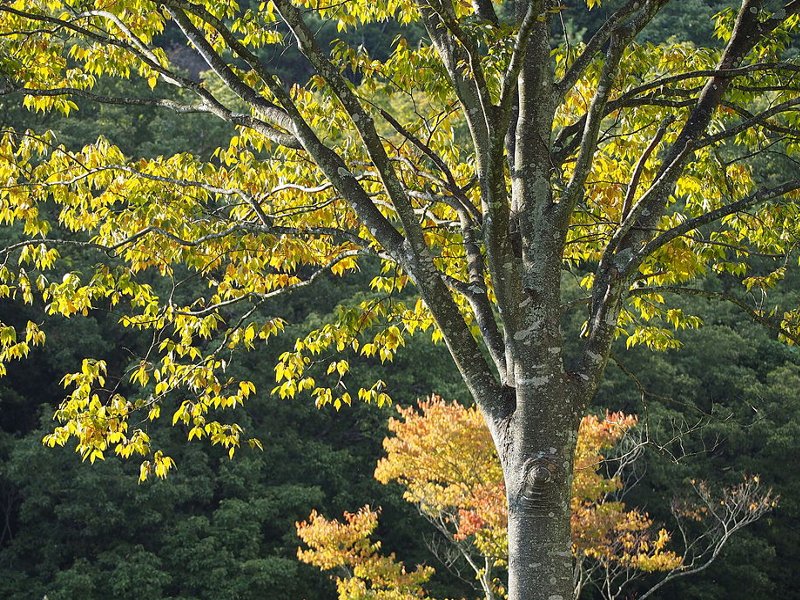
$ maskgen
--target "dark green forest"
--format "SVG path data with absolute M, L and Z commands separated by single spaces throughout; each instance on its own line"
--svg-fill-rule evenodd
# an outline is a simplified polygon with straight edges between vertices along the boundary
M 372 476 L 394 407 L 356 404 L 351 407 L 316 409 L 311 399 L 281 400 L 268 394 L 274 383 L 273 366 L 292 336 L 326 320 L 337 307 L 365 299 L 373 273 L 368 266 L 344 279 L 330 278 L 276 300 L 266 309 L 288 321 L 287 334 L 236 360 L 235 366 L 257 385 L 258 393 L 236 418 L 264 443 L 264 451 L 244 449 L 231 460 L 224 450 L 202 443 L 187 443 L 184 428 L 149 424 L 149 432 L 175 459 L 179 468 L 167 479 L 137 484 L 138 465 L 110 457 L 91 466 L 73 452 L 43 447 L 41 438 L 52 428 L 52 412 L 64 395 L 60 374 L 78 369 L 83 356 L 106 356 L 110 365 L 123 365 L 144 341 L 119 325 L 114 311 L 96 311 L 87 318 L 61 319 L 0 300 L 0 322 L 48 322 L 48 341 L 0 379 L 0 599 L 210 599 L 328 600 L 336 597 L 329 576 L 297 561 L 295 524 L 314 509 L 332 517 L 367 504 L 382 507 L 379 540 L 408 565 L 428 563 L 438 571 L 428 591 L 436 598 L 475 597 L 474 591 L 434 558 L 427 547 L 437 534 L 403 498 L 399 486 L 382 486 Z M 620 410 L 638 415 L 650 441 L 637 466 L 638 482 L 625 499 L 670 529 L 670 500 L 688 493 L 690 480 L 704 480 L 717 487 L 736 483 L 745 474 L 756 474 L 781 497 L 777 508 L 733 538 L 713 565 L 701 575 L 672 582 L 656 597 L 691 600 L 800 599 L 800 392 L 800 350 L 784 344 L 732 303 L 722 304 L 699 297 L 682 301 L 685 312 L 702 317 L 703 328 L 677 333 L 683 348 L 657 353 L 618 346 L 593 406 L 597 411 Z M 163 111 L 81 103 L 79 112 L 68 120 L 26 112 L 14 95 L 0 97 L 0 122 L 19 128 L 53 129 L 61 143 L 74 148 L 103 134 L 129 154 L 152 156 L 187 150 L 206 156 L 232 133 L 223 125 L 201 116 L 179 117 Z M 468 403 L 470 398 L 445 348 L 419 335 L 392 362 L 364 361 L 353 365 L 353 373 L 364 381 L 386 380 L 396 401 L 406 406 L 431 393 Z M 659 16 L 696 43 L 712 43 L 712 16 L 723 3 L 703 0 L 683 0 Z M 359 31 L 360 41 L 376 55 L 389 46 L 398 26 L 388 24 Z M 795 272 L 762 303 L 800 304 L 800 276 Z M 302 60 L 287 50 L 285 81 L 302 80 L 309 74 Z M 708 277 L 706 290 L 740 293 L 722 277 Z M 576 39 L 597 25 L 593 22 L 568 22 Z M 660 41 L 658 19 L 641 34 L 645 41 Z M 99 260 L 89 251 L 75 259 L 74 270 Z M 564 323 L 565 330 L 577 330 L 579 317 Z M 202 66 L 187 62 L 183 67 L 197 75 Z M 179 55 L 167 34 L 162 44 Z M 15 235 L 3 228 L 4 244 Z M 594 13 L 600 23 L 607 6 Z

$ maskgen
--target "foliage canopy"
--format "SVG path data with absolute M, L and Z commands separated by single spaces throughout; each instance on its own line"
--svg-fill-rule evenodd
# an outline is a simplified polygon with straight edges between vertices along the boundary
M 795 306 L 772 306 L 700 289 L 693 284 L 711 272 L 763 294 L 782 280 L 797 257 L 799 180 L 791 175 L 798 148 L 797 60 L 792 45 L 800 17 L 800 3 L 747 0 L 716 15 L 714 45 L 651 44 L 638 38 L 669 0 L 634 0 L 606 6 L 608 18 L 581 41 L 571 40 L 562 13 L 598 10 L 600 0 L 564 5 L 538 0 L 505 3 L 396 0 L 325 5 L 279 0 L 249 5 L 231 1 L 17 0 L 0 5 L 0 88 L 34 111 L 75 112 L 77 99 L 210 115 L 232 126 L 236 133 L 209 158 L 181 152 L 147 158 L 125 155 L 106 138 L 82 148 L 66 148 L 47 133 L 6 129 L 0 138 L 0 221 L 19 236 L 2 250 L 0 297 L 45 304 L 47 312 L 68 317 L 99 309 L 116 311 L 123 326 L 145 333 L 151 343 L 111 369 L 102 357 L 91 357 L 63 379 L 68 391 L 47 444 L 64 445 L 73 438 L 83 459 L 101 460 L 107 452 L 143 458 L 141 477 L 166 475 L 174 461 L 152 443 L 141 421 L 164 417 L 232 453 L 247 439 L 242 427 L 222 415 L 253 396 L 254 384 L 229 375 L 231 353 L 277 337 L 287 324 L 270 313 L 269 300 L 322 277 L 353 272 L 369 254 L 382 264 L 369 298 L 297 338 L 275 367 L 278 396 L 311 395 L 319 405 L 343 406 L 357 399 L 382 404 L 391 397 L 384 380 L 348 388 L 351 358 L 392 360 L 409 335 L 425 330 L 445 341 L 463 379 L 486 418 L 501 461 L 509 504 L 510 597 L 566 597 L 570 592 L 568 553 L 547 551 L 548 546 L 568 547 L 570 482 L 578 422 L 600 382 L 614 338 L 660 350 L 677 346 L 673 331 L 701 324 L 673 302 L 682 293 L 730 300 L 789 342 L 800 339 L 800 314 Z M 385 19 L 426 32 L 417 44 L 400 34 L 387 57 L 377 58 L 342 37 L 325 49 L 315 32 L 315 18 L 335 21 L 342 34 Z M 21 358 L 45 339 L 41 324 L 30 321 L 0 328 L 0 365 Z M 176 68 L 162 40 L 174 34 L 215 74 L 201 80 Z M 276 74 L 285 46 L 297 48 L 312 69 L 309 81 L 288 86 Z M 586 318 L 581 335 L 564 337 L 561 318 L 576 311 Z M 71 251 L 96 251 L 97 264 L 80 272 L 71 268 Z M 569 299 L 561 282 L 564 271 L 581 282 L 588 296 Z M 536 591 L 530 571 L 512 567 L 536 563 L 554 588 Z M 106 80 L 142 80 L 151 91 L 129 94 Z M 525 545 L 535 529 L 541 544 Z M 419 299 L 403 291 L 412 282 Z

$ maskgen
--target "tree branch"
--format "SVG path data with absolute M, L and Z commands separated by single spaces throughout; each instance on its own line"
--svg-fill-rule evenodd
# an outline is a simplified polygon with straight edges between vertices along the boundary
M 667 117 L 658 128 L 652 140 L 637 162 L 627 188 L 621 211 L 621 222 L 624 222 L 632 206 L 643 170 L 648 159 L 663 137 L 667 130 L 670 124 L 674 121 L 674 117 Z
M 608 18 L 589 40 L 581 53 L 567 70 L 561 80 L 556 84 L 555 89 L 559 97 L 563 97 L 575 84 L 585 71 L 595 56 L 626 20 L 640 8 L 641 0 L 630 0 Z
M 678 108 L 694 104 L 697 100 L 677 100 L 659 97 L 652 94 L 643 97 L 639 94 L 659 89 L 663 90 L 662 93 L 681 94 L 697 91 L 703 88 L 696 88 L 692 90 L 676 90 L 670 86 L 681 81 L 703 77 L 736 77 L 742 75 L 774 70 L 781 70 L 793 72 L 800 72 L 800 66 L 789 63 L 755 63 L 755 64 L 729 68 L 697 70 L 660 78 L 630 89 L 614 99 L 609 101 L 605 107 L 604 116 L 622 108 L 648 105 L 669 106 Z M 579 139 L 575 135 L 585 128 L 586 115 L 577 121 L 561 129 L 553 144 L 554 149 L 553 160 L 558 164 L 563 163 L 572 152 L 579 148 Z
M 713 113 L 733 79 L 731 75 L 716 75 L 709 78 L 699 96 L 695 106 L 663 161 L 655 181 L 636 204 L 606 247 L 596 273 L 590 313 L 590 330 L 580 362 L 584 377 L 588 376 L 590 383 L 600 373 L 607 359 L 620 307 L 620 302 L 629 277 L 645 257 L 645 253 L 635 253 L 634 249 L 647 238 L 665 209 L 667 197 L 711 120 Z M 717 70 L 724 72 L 734 68 L 761 39 L 781 23 L 781 19 L 769 19 L 763 23 L 759 21 L 758 0 L 743 0 L 730 39 L 722 54 Z M 800 0 L 793 0 L 785 6 L 784 18 L 800 10 Z
M 376 106 L 376 108 L 384 119 L 399 133 L 421 151 L 423 155 L 430 159 L 446 178 L 446 187 L 451 192 L 461 208 L 468 214 L 473 222 L 480 224 L 482 220 L 481 215 L 458 184 L 451 170 L 440 156 L 435 152 L 425 143 L 405 127 L 392 115 L 382 108 Z
M 799 336 L 781 327 L 780 323 L 766 316 L 760 311 L 749 306 L 744 302 L 728 294 L 700 289 L 677 286 L 654 286 L 629 289 L 628 296 L 637 296 L 655 293 L 672 293 L 680 295 L 696 296 L 714 300 L 721 300 L 733 304 L 743 311 L 755 322 L 780 335 L 784 336 L 795 344 L 800 344 Z
M 605 107 L 625 49 L 631 38 L 625 40 L 614 35 L 611 39 L 597 84 L 596 90 L 586 115 L 586 119 L 579 146 L 580 150 L 576 162 L 573 173 L 561 200 L 559 210 L 562 214 L 561 220 L 565 221 L 572 212 L 575 205 L 583 193 L 583 187 L 592 166 L 602 119 Z
M 173 2 L 167 2 L 167 10 L 181 30 L 184 35 L 191 43 L 203 59 L 228 87 L 250 106 L 287 130 L 291 131 L 292 123 L 285 111 L 273 103 L 265 99 L 254 89 L 243 82 L 215 50 L 202 33 L 190 20 L 184 11 L 176 7 L 183 3 Z M 219 21 L 215 20 L 215 24 L 222 28 L 216 30 L 222 35 L 228 31 Z
M 744 198 L 703 214 L 697 217 L 687 220 L 675 227 L 658 235 L 645 245 L 637 254 L 640 260 L 676 238 L 702 226 L 719 220 L 724 217 L 750 208 L 774 198 L 780 197 L 800 188 L 800 178 L 785 183 L 779 186 L 768 188 L 764 188 Z M 641 261 L 636 261 L 630 264 L 637 264 Z M 632 267 L 628 267 L 628 274 Z
M 233 124 L 251 127 L 274 142 L 291 147 L 299 148 L 299 143 L 290 135 L 276 129 L 269 124 L 250 116 L 233 114 L 207 90 L 198 83 L 174 73 L 160 63 L 154 54 L 121 23 L 117 23 L 137 41 L 134 45 L 111 37 L 105 37 L 69 21 L 53 17 L 20 11 L 0 4 L 0 12 L 6 12 L 37 22 L 49 23 L 100 43 L 121 48 L 133 54 L 149 68 L 160 75 L 165 81 L 177 87 L 189 90 L 198 96 L 202 102 L 196 112 L 207 112 Z M 48 90 L 37 90 L 14 84 L 18 91 L 31 95 L 79 95 L 95 101 L 109 103 L 140 104 L 138 99 L 132 102 L 130 98 L 120 98 L 118 103 L 111 97 L 92 94 L 88 91 L 65 87 Z M 182 112 L 193 112 L 176 103 L 173 104 L 168 100 L 159 100 L 159 106 Z M 89 11 L 82 16 L 90 16 L 96 11 Z M 276 122 L 280 124 L 284 119 L 277 118 Z M 272 117 L 280 116 L 273 113 Z

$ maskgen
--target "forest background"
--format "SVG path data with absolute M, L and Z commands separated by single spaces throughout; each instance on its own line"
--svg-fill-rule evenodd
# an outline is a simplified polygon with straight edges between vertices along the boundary
M 475 596 L 471 589 L 434 561 L 427 547 L 436 533 L 401 496 L 400 487 L 380 485 L 372 476 L 393 407 L 355 404 L 337 412 L 331 405 L 318 411 L 309 400 L 279 400 L 267 394 L 275 382 L 272 369 L 290 334 L 255 355 L 242 357 L 235 367 L 260 390 L 239 418 L 264 444 L 264 451 L 243 451 L 231 461 L 224 450 L 186 442 L 185 431 L 156 424 L 151 430 L 180 467 L 169 479 L 136 486 L 138 466 L 111 459 L 90 467 L 73 454 L 41 446 L 54 408 L 64 396 L 59 374 L 77 370 L 83 356 L 102 355 L 122 363 L 142 341 L 118 325 L 114 314 L 94 314 L 89 318 L 51 322 L 48 343 L 0 379 L 0 597 L 64 599 L 324 599 L 336 597 L 329 576 L 297 561 L 295 524 L 315 509 L 331 517 L 367 504 L 382 507 L 379 540 L 408 564 L 430 563 L 438 570 L 428 589 L 433 597 Z M 733 306 L 708 305 L 698 297 L 685 306 L 703 319 L 704 328 L 677 333 L 685 348 L 661 353 L 619 347 L 594 404 L 595 411 L 620 410 L 638 415 L 652 442 L 637 467 L 639 482 L 625 500 L 669 527 L 670 500 L 686 492 L 688 480 L 704 480 L 719 487 L 740 481 L 742 473 L 757 474 L 782 497 L 777 509 L 733 539 L 718 560 L 702 576 L 680 580 L 665 588 L 660 597 L 718 599 L 800 598 L 800 475 L 790 465 L 800 464 L 800 352 L 778 342 Z M 167 112 L 85 104 L 69 121 L 27 113 L 14 95 L 0 97 L 0 126 L 51 128 L 69 148 L 92 142 L 101 133 L 128 153 L 157 155 L 188 148 L 205 157 L 228 137 L 226 128 L 204 117 L 178 118 Z M 469 397 L 444 347 L 416 336 L 389 366 L 376 360 L 353 366 L 353 375 L 362 381 L 389 380 L 395 401 L 406 406 L 433 392 L 466 403 Z M 324 322 L 337 306 L 364 300 L 373 272 L 367 267 L 343 279 L 325 280 L 276 301 L 273 310 L 299 332 Z M 687 41 L 712 45 L 712 16 L 723 2 L 685 0 L 666 9 L 641 35 L 642 40 L 660 42 L 662 31 L 680 31 Z M 388 25 L 359 31 L 360 40 L 376 57 L 387 51 L 396 32 Z M 800 303 L 800 282 L 795 272 L 764 302 Z M 43 316 L 2 301 L 0 322 L 42 321 Z M 302 81 L 308 76 L 302 61 L 287 57 L 284 81 Z M 594 25 L 564 15 L 576 37 Z M 181 51 L 166 34 L 162 44 L 176 57 Z M 187 61 L 182 67 L 196 76 L 203 66 Z M 587 16 L 600 22 L 607 16 L 600 8 Z M 725 286 L 724 278 L 707 285 Z

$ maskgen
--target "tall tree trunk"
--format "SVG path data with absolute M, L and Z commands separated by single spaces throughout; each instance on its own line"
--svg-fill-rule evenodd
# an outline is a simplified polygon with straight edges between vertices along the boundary
M 509 600 L 571 600 L 573 595 L 573 583 L 569 516 L 557 512 L 554 517 L 536 515 L 529 511 L 512 509 L 509 513 L 508 527 L 509 543 L 509 553 L 508 580 Z
M 573 596 L 573 582 L 570 525 L 570 508 L 572 472 L 579 419 L 578 409 L 584 405 L 574 397 L 574 391 L 562 374 L 517 381 L 517 407 L 507 430 L 507 442 L 499 451 L 505 475 L 508 505 L 509 575 L 509 600 L 570 600 Z

